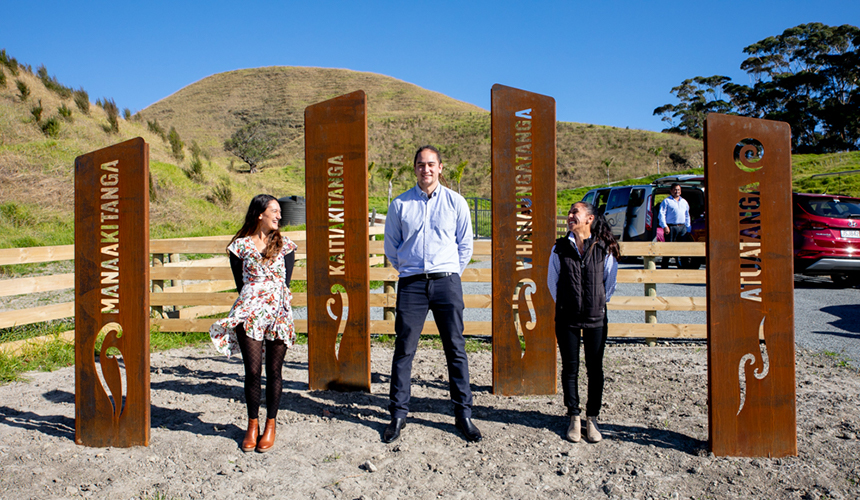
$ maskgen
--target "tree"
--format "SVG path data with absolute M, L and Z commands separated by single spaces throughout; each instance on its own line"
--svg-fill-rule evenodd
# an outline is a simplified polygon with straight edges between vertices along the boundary
M 263 122 L 257 121 L 246 125 L 236 130 L 224 144 L 224 149 L 244 161 L 250 168 L 250 173 L 256 173 L 261 162 L 271 158 L 281 142 L 280 137 L 275 133 Z
M 383 180 L 386 180 L 388 184 L 388 197 L 387 204 L 390 205 L 391 201 L 394 181 L 398 179 L 402 175 L 409 170 L 413 170 L 413 166 L 409 164 L 406 164 L 399 167 L 400 168 L 389 167 L 378 170 L 382 176 Z
M 457 183 L 458 194 L 462 194 L 461 191 L 461 183 L 466 167 L 469 162 L 468 160 L 463 160 L 455 167 L 453 172 L 451 176 L 452 180 Z
M 741 115 L 787 122 L 792 127 L 792 152 L 819 153 L 860 149 L 860 28 L 850 25 L 831 27 L 818 22 L 791 27 L 778 36 L 768 37 L 744 48 L 743 52 L 749 56 L 739 67 L 750 75 L 754 83 L 750 86 L 732 83 L 727 77 L 697 77 L 685 80 L 671 91 L 679 100 L 678 104 L 667 104 L 654 110 L 654 115 L 661 115 L 671 126 L 664 131 L 700 137 L 704 118 L 708 112 L 736 113 Z
M 171 147 L 171 153 L 174 158 L 178 161 L 182 161 L 184 158 L 184 153 L 183 151 L 184 143 L 181 139 L 179 133 L 172 125 L 167 136 L 168 140 Z
M 713 112 L 728 113 L 732 111 L 732 104 L 723 99 L 723 87 L 732 80 L 725 76 L 716 75 L 708 77 L 696 77 L 684 80 L 680 85 L 670 90 L 680 101 L 678 105 L 669 104 L 656 108 L 652 114 L 657 115 L 663 115 L 662 120 L 672 125 L 662 131 L 686 135 L 701 139 L 704 133 L 704 122 L 707 114 Z

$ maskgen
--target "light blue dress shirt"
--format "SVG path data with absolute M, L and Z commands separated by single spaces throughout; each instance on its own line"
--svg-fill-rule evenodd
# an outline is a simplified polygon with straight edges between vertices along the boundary
M 691 229 L 690 208 L 688 203 L 682 196 L 677 202 L 673 197 L 669 196 L 661 203 L 659 211 L 658 220 L 660 227 L 665 227 L 669 224 L 684 224 L 689 233 Z
M 384 252 L 390 263 L 399 273 L 401 278 L 422 273 L 448 272 L 462 274 L 471 258 L 473 250 L 473 235 L 468 204 L 462 196 L 441 185 L 428 197 L 417 184 L 414 188 L 403 193 L 392 201 L 386 217 L 385 229 Z
M 617 270 L 618 266 L 616 260 L 612 254 L 608 253 L 604 263 L 603 277 L 604 281 L 606 303 L 609 302 L 616 288 L 617 280 Z M 555 244 L 551 252 L 548 268 L 547 285 L 550 291 L 553 301 L 556 302 L 558 281 L 560 270 L 560 261 L 558 256 L 555 252 Z M 573 236 L 569 235 L 572 245 L 580 257 L 583 256 L 577 247 Z

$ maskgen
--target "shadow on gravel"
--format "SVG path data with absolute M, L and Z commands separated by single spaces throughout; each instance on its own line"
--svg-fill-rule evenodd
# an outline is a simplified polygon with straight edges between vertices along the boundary
M 698 455 L 701 450 L 707 451 L 707 442 L 672 431 L 643 427 L 606 424 L 600 424 L 600 429 L 605 439 L 611 439 L 629 442 L 644 446 L 652 445 L 657 448 L 672 449 L 694 455 Z
M 840 305 L 821 308 L 821 311 L 835 316 L 840 319 L 828 323 L 832 326 L 849 332 L 860 334 L 860 308 L 855 304 L 853 305 Z M 815 332 L 853 338 L 860 338 L 860 335 L 847 335 L 842 333 L 830 332 Z
M 214 425 L 210 422 L 204 422 L 199 419 L 200 413 L 190 412 L 182 409 L 172 408 L 165 408 L 153 405 L 151 407 L 151 428 L 160 428 L 175 431 L 183 431 L 199 435 L 227 437 L 234 438 L 238 440 L 240 436 L 244 436 L 245 430 L 233 424 L 220 424 Z
M 820 289 L 843 290 L 851 287 L 834 283 L 828 276 L 810 276 L 795 274 L 794 277 L 794 289 Z
M 74 441 L 75 433 L 75 424 L 74 419 L 62 415 L 44 416 L 28 411 L 22 412 L 7 406 L 0 406 L 0 424 L 3 424 L 28 430 L 40 432 L 47 435 L 57 437 Z

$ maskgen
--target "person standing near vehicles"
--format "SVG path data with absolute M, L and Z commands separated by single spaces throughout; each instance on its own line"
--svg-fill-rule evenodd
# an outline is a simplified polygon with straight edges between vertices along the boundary
M 396 198 L 390 205 L 385 224 L 384 253 L 399 275 L 397 290 L 395 326 L 396 340 L 392 364 L 389 409 L 392 419 L 383 432 L 383 441 L 389 443 L 397 439 L 406 422 L 411 394 L 411 368 L 428 310 L 432 311 L 442 341 L 448 368 L 449 386 L 455 414 L 455 424 L 468 441 L 475 442 L 482 440 L 482 434 L 471 420 L 472 394 L 469 382 L 468 359 L 465 350 L 463 315 L 464 305 L 460 276 L 471 259 L 473 246 L 471 222 L 467 203 L 463 197 L 440 184 L 438 179 L 443 167 L 440 153 L 434 146 L 422 146 L 415 154 L 414 163 L 417 185 Z
M 562 362 L 561 380 L 569 424 L 566 436 L 573 443 L 581 440 L 581 412 L 578 385 L 580 343 L 583 343 L 588 382 L 586 412 L 586 439 L 594 444 L 602 439 L 596 421 L 601 407 L 604 383 L 603 360 L 607 334 L 606 304 L 616 289 L 617 263 L 619 247 L 608 224 L 602 216 L 594 214 L 594 206 L 586 202 L 577 202 L 572 205 L 568 215 L 568 235 L 557 240 L 551 252 L 548 268 L 547 285 L 555 304 L 555 331 Z
M 673 183 L 670 188 L 670 192 L 671 196 L 664 199 L 660 206 L 658 218 L 659 225 L 663 228 L 665 241 L 672 242 L 683 241 L 691 231 L 690 206 L 686 200 L 681 197 L 681 186 L 677 183 Z M 661 260 L 661 269 L 668 269 L 669 263 L 669 257 L 664 256 Z M 677 266 L 679 269 L 683 267 L 681 257 L 675 257 Z

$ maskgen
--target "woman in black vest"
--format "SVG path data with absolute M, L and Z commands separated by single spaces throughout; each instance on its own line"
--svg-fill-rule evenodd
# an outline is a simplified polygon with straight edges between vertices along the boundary
M 567 438 L 573 442 L 580 442 L 581 426 L 578 382 L 580 337 L 583 343 L 588 380 L 588 397 L 586 407 L 586 440 L 597 443 L 602 437 L 596 424 L 602 402 L 604 380 L 603 357 L 607 334 L 606 305 L 615 289 L 619 248 L 605 219 L 594 213 L 594 208 L 590 203 L 577 202 L 572 205 L 568 215 L 568 235 L 557 240 L 550 257 L 547 284 L 556 304 L 555 329 L 562 361 L 561 379 L 569 423 Z

